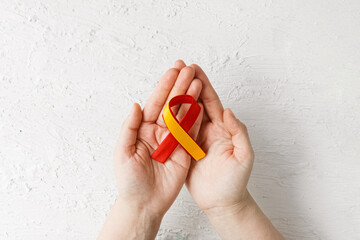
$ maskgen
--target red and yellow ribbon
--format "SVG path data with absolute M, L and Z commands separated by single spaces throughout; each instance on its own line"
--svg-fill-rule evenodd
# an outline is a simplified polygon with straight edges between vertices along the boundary
M 180 95 L 172 98 L 166 106 L 163 111 L 163 118 L 166 125 L 170 132 L 164 140 L 150 157 L 162 163 L 164 163 L 179 143 L 183 148 L 184 150 L 196 160 L 203 158 L 206 154 L 198 145 L 192 137 L 187 133 L 191 128 L 195 122 L 199 114 L 201 109 L 199 105 L 193 97 L 189 95 Z M 179 123 L 171 110 L 171 107 L 185 103 L 191 103 L 190 107 L 183 118 L 182 118 Z

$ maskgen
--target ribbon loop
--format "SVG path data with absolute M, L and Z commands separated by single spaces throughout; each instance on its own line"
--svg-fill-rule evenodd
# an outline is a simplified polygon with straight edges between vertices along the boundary
M 203 158 L 206 154 L 198 145 L 192 137 L 187 133 L 191 128 L 195 122 L 199 114 L 201 109 L 199 105 L 194 98 L 190 95 L 180 95 L 172 98 L 166 106 L 163 111 L 163 118 L 166 125 L 170 132 L 159 146 L 151 156 L 154 160 L 164 163 L 179 143 L 183 148 L 184 150 L 196 160 Z M 171 110 L 171 107 L 184 103 L 190 103 L 191 105 L 185 115 L 180 121 L 180 124 Z

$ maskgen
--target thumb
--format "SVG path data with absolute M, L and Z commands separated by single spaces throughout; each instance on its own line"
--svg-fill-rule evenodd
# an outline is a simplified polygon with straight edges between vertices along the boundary
M 135 147 L 137 136 L 138 130 L 141 125 L 142 119 L 142 113 L 140 105 L 136 103 L 134 103 L 130 112 L 128 116 L 122 125 L 120 134 L 118 142 L 118 149 L 127 153 L 131 155 L 135 152 Z
M 236 158 L 245 157 L 242 155 L 250 155 L 245 158 L 250 158 L 253 154 L 253 152 L 250 141 L 247 129 L 245 125 L 237 119 L 231 109 L 228 108 L 224 110 L 223 114 L 223 118 L 225 126 L 228 132 L 231 134 L 234 147 L 234 154 Z

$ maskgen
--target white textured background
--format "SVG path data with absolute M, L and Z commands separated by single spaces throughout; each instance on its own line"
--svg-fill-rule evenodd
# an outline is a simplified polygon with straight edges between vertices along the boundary
M 279 230 L 289 239 L 360 239 L 360 25 L 360 4 L 359 0 L 265 1 L 115 1 L 111 0 L 85 1 L 42 1 L 0 0 L 0 239 L 95 239 L 109 209 L 117 194 L 112 163 L 112 153 L 121 123 L 133 101 L 144 103 L 161 75 L 178 58 L 201 65 L 208 74 L 226 107 L 231 107 L 239 118 L 247 124 L 256 154 L 256 161 L 249 186 L 251 193 Z M 165 217 L 157 239 L 219 239 L 209 223 L 186 190 L 185 188 Z

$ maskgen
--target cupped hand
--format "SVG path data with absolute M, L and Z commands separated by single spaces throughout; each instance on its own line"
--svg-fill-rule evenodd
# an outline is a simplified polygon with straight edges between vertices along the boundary
M 174 201 L 185 181 L 191 162 L 190 156 L 179 145 L 164 164 L 151 159 L 151 155 L 168 133 L 166 126 L 163 121 L 161 114 L 163 108 L 170 99 L 174 96 L 182 94 L 187 94 L 192 95 L 196 100 L 199 96 L 203 85 L 199 79 L 194 79 L 195 71 L 193 67 L 185 67 L 180 70 L 176 68 L 169 69 L 161 79 L 142 110 L 138 104 L 134 104 L 129 115 L 122 125 L 120 136 L 114 154 L 114 161 L 117 184 L 119 193 L 118 200 L 127 203 L 129 207 L 141 208 L 154 215 L 163 215 L 168 209 Z M 189 133 L 195 140 L 201 124 L 203 111 L 201 111 L 200 115 Z M 179 120 L 184 115 L 189 106 L 184 105 L 177 109 L 173 108 L 174 115 L 176 113 Z
M 204 158 L 198 161 L 192 161 L 188 176 L 186 182 L 187 188 L 201 209 L 206 212 L 229 209 L 235 209 L 243 207 L 247 200 L 249 195 L 246 187 L 250 176 L 254 158 L 254 154 L 252 149 L 247 131 L 246 126 L 238 120 L 230 109 L 224 110 L 219 98 L 206 75 L 198 65 L 191 65 L 196 71 L 195 77 L 201 79 L 203 86 L 199 101 L 204 105 L 204 115 L 197 141 L 207 154 Z M 184 62 L 178 61 L 175 66 L 179 69 L 185 67 Z
M 185 181 L 189 191 L 198 204 L 205 212 L 218 233 L 222 239 L 284 239 L 257 205 L 248 192 L 246 188 L 253 164 L 254 156 L 246 128 L 234 115 L 230 109 L 224 110 L 218 96 L 213 88 L 204 72 L 196 65 L 186 66 L 184 62 L 176 61 L 174 69 L 170 69 L 162 78 L 141 112 L 140 105 L 135 104 L 123 125 L 118 143 L 114 153 L 115 167 L 119 196 L 111 210 L 98 239 L 154 239 L 158 230 L 163 215 L 174 201 Z M 191 160 L 189 155 L 179 145 L 164 164 L 151 159 L 151 155 L 168 133 L 167 129 L 160 115 L 164 106 L 173 96 L 185 93 L 192 95 L 195 99 L 199 98 L 202 110 L 197 120 L 189 133 L 208 154 L 198 161 Z M 173 111 L 179 120 L 186 113 L 188 106 L 184 105 L 179 109 L 174 107 Z

